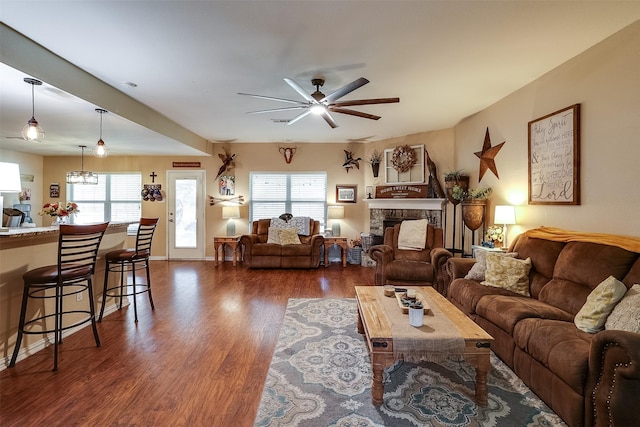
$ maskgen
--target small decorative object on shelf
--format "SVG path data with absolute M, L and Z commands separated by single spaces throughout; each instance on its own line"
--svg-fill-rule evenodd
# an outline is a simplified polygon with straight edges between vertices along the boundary
M 393 154 L 391 162 L 394 169 L 401 173 L 409 171 L 416 163 L 417 161 L 416 155 L 414 149 L 408 145 L 403 145 L 395 148 Z

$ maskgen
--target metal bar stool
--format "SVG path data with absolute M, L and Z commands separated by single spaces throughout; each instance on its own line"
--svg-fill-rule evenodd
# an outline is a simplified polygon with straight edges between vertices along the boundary
M 90 321 L 92 325 L 96 346 L 101 346 L 96 325 L 93 292 L 92 277 L 95 271 L 96 260 L 100 243 L 109 223 L 85 225 L 59 225 L 58 261 L 57 265 L 46 266 L 30 270 L 23 274 L 24 287 L 17 338 L 12 358 L 8 367 L 15 366 L 21 343 L 24 334 L 45 334 L 54 333 L 54 371 L 57 371 L 58 359 L 58 345 L 62 343 L 62 334 L 65 330 L 76 327 Z M 49 314 L 43 309 L 41 316 L 26 320 L 27 306 L 29 298 L 38 299 L 55 298 L 55 311 Z M 63 306 L 64 297 L 81 293 L 88 290 L 88 310 L 82 310 L 76 309 L 64 311 Z M 67 324 L 63 321 L 64 317 L 69 315 L 74 318 L 73 323 Z M 42 327 L 35 331 L 26 328 L 39 322 Z M 53 316 L 54 325 L 52 330 L 48 321 Z M 79 320 L 75 320 L 79 313 L 87 316 Z M 48 290 L 55 290 L 53 295 Z
M 158 218 L 141 218 L 139 224 L 136 240 L 136 245 L 135 249 L 124 249 L 108 252 L 105 256 L 106 264 L 105 268 L 104 287 L 101 309 L 98 321 L 102 321 L 104 311 L 107 297 L 119 297 L 118 311 L 122 308 L 122 301 L 124 296 L 133 296 L 135 322 L 138 322 L 136 295 L 147 292 L 152 310 L 155 310 L 151 290 L 149 263 L 152 239 L 158 222 Z M 120 273 L 120 283 L 116 286 L 108 287 L 108 277 L 110 272 Z M 136 270 L 146 268 L 146 284 L 140 284 L 136 283 Z M 132 284 L 125 283 L 125 273 L 132 272 Z M 131 285 L 131 291 L 125 290 Z

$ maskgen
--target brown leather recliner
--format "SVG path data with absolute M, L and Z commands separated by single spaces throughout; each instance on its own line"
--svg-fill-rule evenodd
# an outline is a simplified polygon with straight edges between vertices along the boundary
M 372 246 L 369 250 L 369 255 L 376 261 L 375 280 L 376 285 L 394 284 L 401 285 L 431 285 L 444 295 L 445 289 L 444 270 L 447 260 L 453 255 L 444 248 L 443 230 L 429 224 L 427 228 L 425 250 L 408 250 L 398 249 L 398 240 L 401 224 L 385 228 L 383 244 Z

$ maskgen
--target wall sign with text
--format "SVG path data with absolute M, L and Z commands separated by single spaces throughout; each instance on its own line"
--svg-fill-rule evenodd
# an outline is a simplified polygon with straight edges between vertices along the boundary
M 528 158 L 529 204 L 580 205 L 580 104 L 576 104 L 532 121 L 528 123 Z

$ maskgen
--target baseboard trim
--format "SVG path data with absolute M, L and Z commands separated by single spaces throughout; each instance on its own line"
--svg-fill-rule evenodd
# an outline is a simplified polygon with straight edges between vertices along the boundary
M 26 347 L 21 348 L 17 358 L 16 363 L 36 353 L 53 344 L 54 334 L 50 333 Z M 92 323 L 88 322 L 86 323 L 67 330 L 63 332 L 63 338 L 67 337 L 86 327 L 89 327 Z M 0 366 L 0 372 L 8 368 L 13 352 L 12 350 L 8 355 L 3 358 L 3 362 Z M 117 303 L 105 306 L 105 311 L 103 317 L 105 317 L 113 313 L 118 310 Z M 123 307 L 130 305 L 129 299 L 123 299 Z

